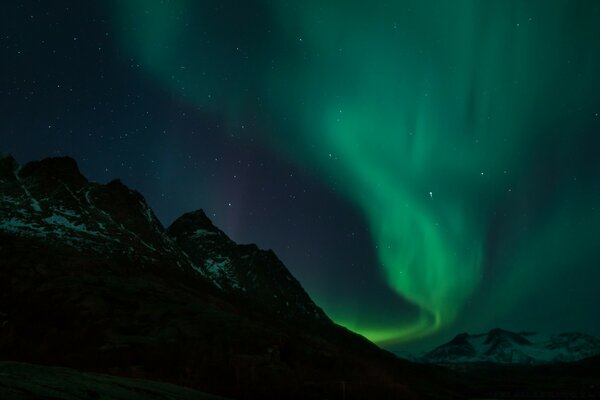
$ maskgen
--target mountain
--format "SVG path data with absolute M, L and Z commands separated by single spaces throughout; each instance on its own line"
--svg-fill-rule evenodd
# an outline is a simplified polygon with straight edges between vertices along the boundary
M 257 245 L 238 245 L 226 236 L 224 232 L 215 227 L 203 211 L 198 211 L 185 214 L 179 218 L 168 228 L 167 232 L 196 265 L 197 271 L 221 289 L 256 302 L 262 307 L 283 318 L 329 321 L 328 317 L 309 297 L 299 283 L 271 250 L 266 251 L 258 249 Z
M 459 334 L 454 339 L 426 353 L 419 357 L 420 361 L 439 364 L 491 363 L 504 364 L 536 364 L 577 361 L 600 354 L 600 340 L 589 335 L 578 333 L 566 333 L 555 335 L 544 335 L 528 332 L 517 333 L 499 329 L 494 329 L 485 334 L 477 334 L 473 335 L 466 333 Z
M 402 361 L 363 338 L 333 323 L 312 300 L 273 252 L 258 249 L 255 245 L 237 245 L 215 226 L 201 210 L 186 214 L 165 229 L 141 195 L 117 180 L 104 184 L 87 181 L 74 160 L 66 157 L 44 159 L 19 166 L 11 156 L 0 157 L 0 359 L 64 367 L 125 377 L 165 381 L 232 398 L 413 398 L 433 393 L 449 398 L 455 395 L 442 384 L 446 374 L 435 368 Z
M 105 185 L 89 182 L 81 174 L 75 161 L 66 157 L 31 162 L 20 168 L 12 157 L 6 156 L 0 160 L 0 231 L 16 237 L 36 239 L 50 245 L 108 257 L 121 257 L 144 264 L 162 259 L 172 267 L 184 270 L 193 268 L 193 264 L 175 245 L 140 194 L 127 188 L 117 179 Z

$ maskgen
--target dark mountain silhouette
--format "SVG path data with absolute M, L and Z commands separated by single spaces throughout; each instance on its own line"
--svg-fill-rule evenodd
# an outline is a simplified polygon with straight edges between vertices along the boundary
M 51 158 L 18 166 L 14 159 L 5 155 L 0 161 L 0 359 L 62 366 L 122 376 L 166 381 L 234 398 L 404 398 L 437 391 L 430 369 L 402 361 L 361 337 L 333 323 L 313 301 L 272 251 L 262 251 L 254 245 L 237 245 L 215 226 L 202 211 L 185 214 L 165 230 L 142 196 L 116 180 L 105 185 L 87 181 L 71 158 Z

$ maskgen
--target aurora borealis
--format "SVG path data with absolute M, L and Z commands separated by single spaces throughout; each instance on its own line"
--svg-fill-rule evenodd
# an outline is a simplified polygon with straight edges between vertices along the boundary
M 184 203 L 163 197 L 192 196 L 184 206 L 213 210 L 218 225 L 234 236 L 274 248 L 315 299 L 335 321 L 391 348 L 461 331 L 502 327 L 525 330 L 582 330 L 600 333 L 598 284 L 600 261 L 600 3 L 593 1 L 406 1 L 381 2 L 315 1 L 295 2 L 273 1 L 117 0 L 89 11 L 101 16 L 90 17 L 98 35 L 75 33 L 64 40 L 90 42 L 87 54 L 99 63 L 75 65 L 66 58 L 45 68 L 79 71 L 79 85 L 89 98 L 102 91 L 108 109 L 131 103 L 128 90 L 138 94 L 132 107 L 91 121 L 112 121 L 92 129 L 78 118 L 62 117 L 63 131 L 85 126 L 77 140 L 81 156 L 93 159 L 88 171 L 104 180 L 104 169 L 126 173 L 133 185 L 138 181 L 165 224 Z M 273 168 L 292 168 L 303 182 L 281 183 L 290 173 L 266 172 L 272 180 L 260 184 L 301 193 L 308 181 L 336 192 L 322 203 L 294 194 L 294 205 L 260 194 L 257 173 L 246 174 L 244 188 L 218 179 L 222 175 L 239 176 L 235 166 L 214 171 L 208 168 L 182 172 L 188 162 L 173 154 L 219 161 L 208 149 L 218 149 L 235 163 L 254 165 L 269 159 Z M 290 225 L 277 219 L 286 214 L 303 219 L 321 208 L 335 210 L 325 222 L 288 231 L 302 252 L 327 254 L 327 263 L 296 257 L 277 240 Z M 149 166 L 141 162 L 126 169 L 118 162 L 134 153 L 163 154 L 156 158 L 162 181 L 148 183 Z M 43 137 L 33 131 L 2 138 L 1 147 L 26 158 L 38 153 L 23 151 L 25 141 Z M 328 243 L 330 235 L 347 235 L 347 221 L 362 221 L 365 234 L 352 231 L 353 240 L 311 249 L 316 242 Z M 134 144 L 84 137 L 90 129 L 110 137 L 109 130 L 132 131 Z M 280 210 L 259 217 L 241 215 L 256 204 Z M 149 124 L 131 116 L 151 107 L 156 118 Z M 361 272 L 351 272 L 342 251 L 358 258 Z M 56 150 L 69 151 L 69 135 L 56 135 Z M 6 131 L 23 130 L 12 118 L 1 127 Z M 6 85 L 16 94 L 24 84 L 15 78 Z M 96 81 L 99 67 L 103 75 L 115 64 L 111 77 Z M 8 105 L 19 116 L 25 104 Z M 97 55 L 96 47 L 110 50 L 110 54 Z M 358 282 L 338 291 L 345 280 Z M 193 139 L 178 131 L 197 131 Z M 3 50 L 16 58 L 12 44 Z M 224 143 L 232 137 L 243 146 Z M 7 44 L 15 35 L 9 32 L 4 39 Z M 171 109 L 169 119 L 157 117 Z M 179 184 L 168 182 L 178 173 Z M 115 167 L 103 168 L 107 158 Z M 63 100 L 76 109 L 77 101 Z

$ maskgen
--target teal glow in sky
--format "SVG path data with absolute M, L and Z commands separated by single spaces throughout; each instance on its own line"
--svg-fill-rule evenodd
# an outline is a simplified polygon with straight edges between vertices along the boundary
M 343 307 L 348 298 L 321 303 L 334 320 L 385 345 L 409 342 L 446 329 L 488 329 L 501 320 L 505 327 L 599 330 L 595 311 L 600 304 L 598 285 L 600 261 L 600 58 L 600 3 L 593 1 L 422 1 L 368 2 L 358 1 L 252 2 L 115 0 L 115 17 L 124 58 L 134 59 L 150 80 L 162 86 L 165 91 L 202 111 L 220 116 L 232 130 L 255 120 L 273 152 L 329 185 L 338 186 L 346 199 L 361 211 L 371 231 L 371 241 L 361 245 L 374 247 L 380 266 L 375 272 L 415 311 L 392 313 L 377 321 L 359 316 L 368 313 L 369 293 L 357 293 L 354 307 Z M 310 293 L 317 300 L 332 297 L 321 293 Z

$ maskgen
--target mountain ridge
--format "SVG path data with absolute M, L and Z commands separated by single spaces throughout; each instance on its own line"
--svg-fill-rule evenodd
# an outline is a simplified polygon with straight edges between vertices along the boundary
M 308 296 L 301 286 L 271 250 L 261 250 L 255 245 L 238 245 L 214 225 L 202 209 L 183 214 L 165 229 L 140 193 L 125 186 L 118 178 L 104 185 L 88 181 L 80 172 L 75 160 L 69 157 L 55 157 L 27 163 L 20 168 L 12 156 L 4 156 L 3 164 L 4 177 L 13 178 L 22 190 L 20 196 L 5 186 L 3 201 L 22 206 L 13 215 L 0 221 L 0 230 L 11 231 L 18 235 L 42 237 L 46 240 L 66 240 L 68 244 L 85 247 L 102 252 L 107 250 L 106 246 L 100 245 L 108 239 L 116 246 L 109 250 L 113 252 L 120 250 L 125 254 L 151 261 L 157 252 L 166 252 L 173 258 L 177 268 L 196 272 L 220 289 L 225 289 L 243 296 L 253 282 L 259 281 L 263 287 L 259 303 L 263 306 L 269 306 L 265 293 L 270 292 L 293 308 L 301 302 L 302 310 L 295 310 L 296 314 L 307 316 L 311 314 L 318 319 L 327 320 L 327 316 Z M 257 256 L 261 262 L 258 267 L 268 264 L 272 271 L 262 271 L 263 277 L 258 277 L 249 266 Z M 284 279 L 289 282 L 283 290 L 276 290 L 276 278 L 267 284 L 268 273 L 278 272 L 280 281 Z M 185 230 L 185 225 L 193 221 L 195 235 Z M 254 293 L 247 298 L 258 298 L 260 290 L 254 285 Z M 34 195 L 39 192 L 50 193 L 48 197 L 38 198 Z M 206 252 L 201 248 L 210 248 L 213 258 Z M 284 315 L 286 310 L 278 309 L 276 313 Z M 121 249 L 124 240 L 128 249 Z M 202 229 L 206 235 L 197 234 Z M 244 286 L 240 285 L 240 279 L 244 280 Z M 107 229 L 112 224 L 114 229 Z
M 71 157 L 51 158 L 19 166 L 12 157 L 2 157 L 0 163 L 0 359 L 58 366 L 129 377 L 167 381 L 210 393 L 237 398 L 328 398 L 337 396 L 344 381 L 344 391 L 357 398 L 415 397 L 417 392 L 433 390 L 431 369 L 406 363 L 354 333 L 333 323 L 306 293 L 273 252 L 250 245 L 237 245 L 213 224 L 202 210 L 185 214 L 165 229 L 141 195 L 115 179 L 104 185 L 86 180 Z
M 491 364 L 518 365 L 537 365 L 557 363 L 568 363 L 581 361 L 596 356 L 600 354 L 600 339 L 583 333 L 571 332 L 550 335 L 546 335 L 533 332 L 514 332 L 498 328 L 495 328 L 486 333 L 479 334 L 459 333 L 453 339 L 431 350 L 415 355 L 400 353 L 399 356 L 413 361 L 445 365 L 462 365 L 487 363 Z

